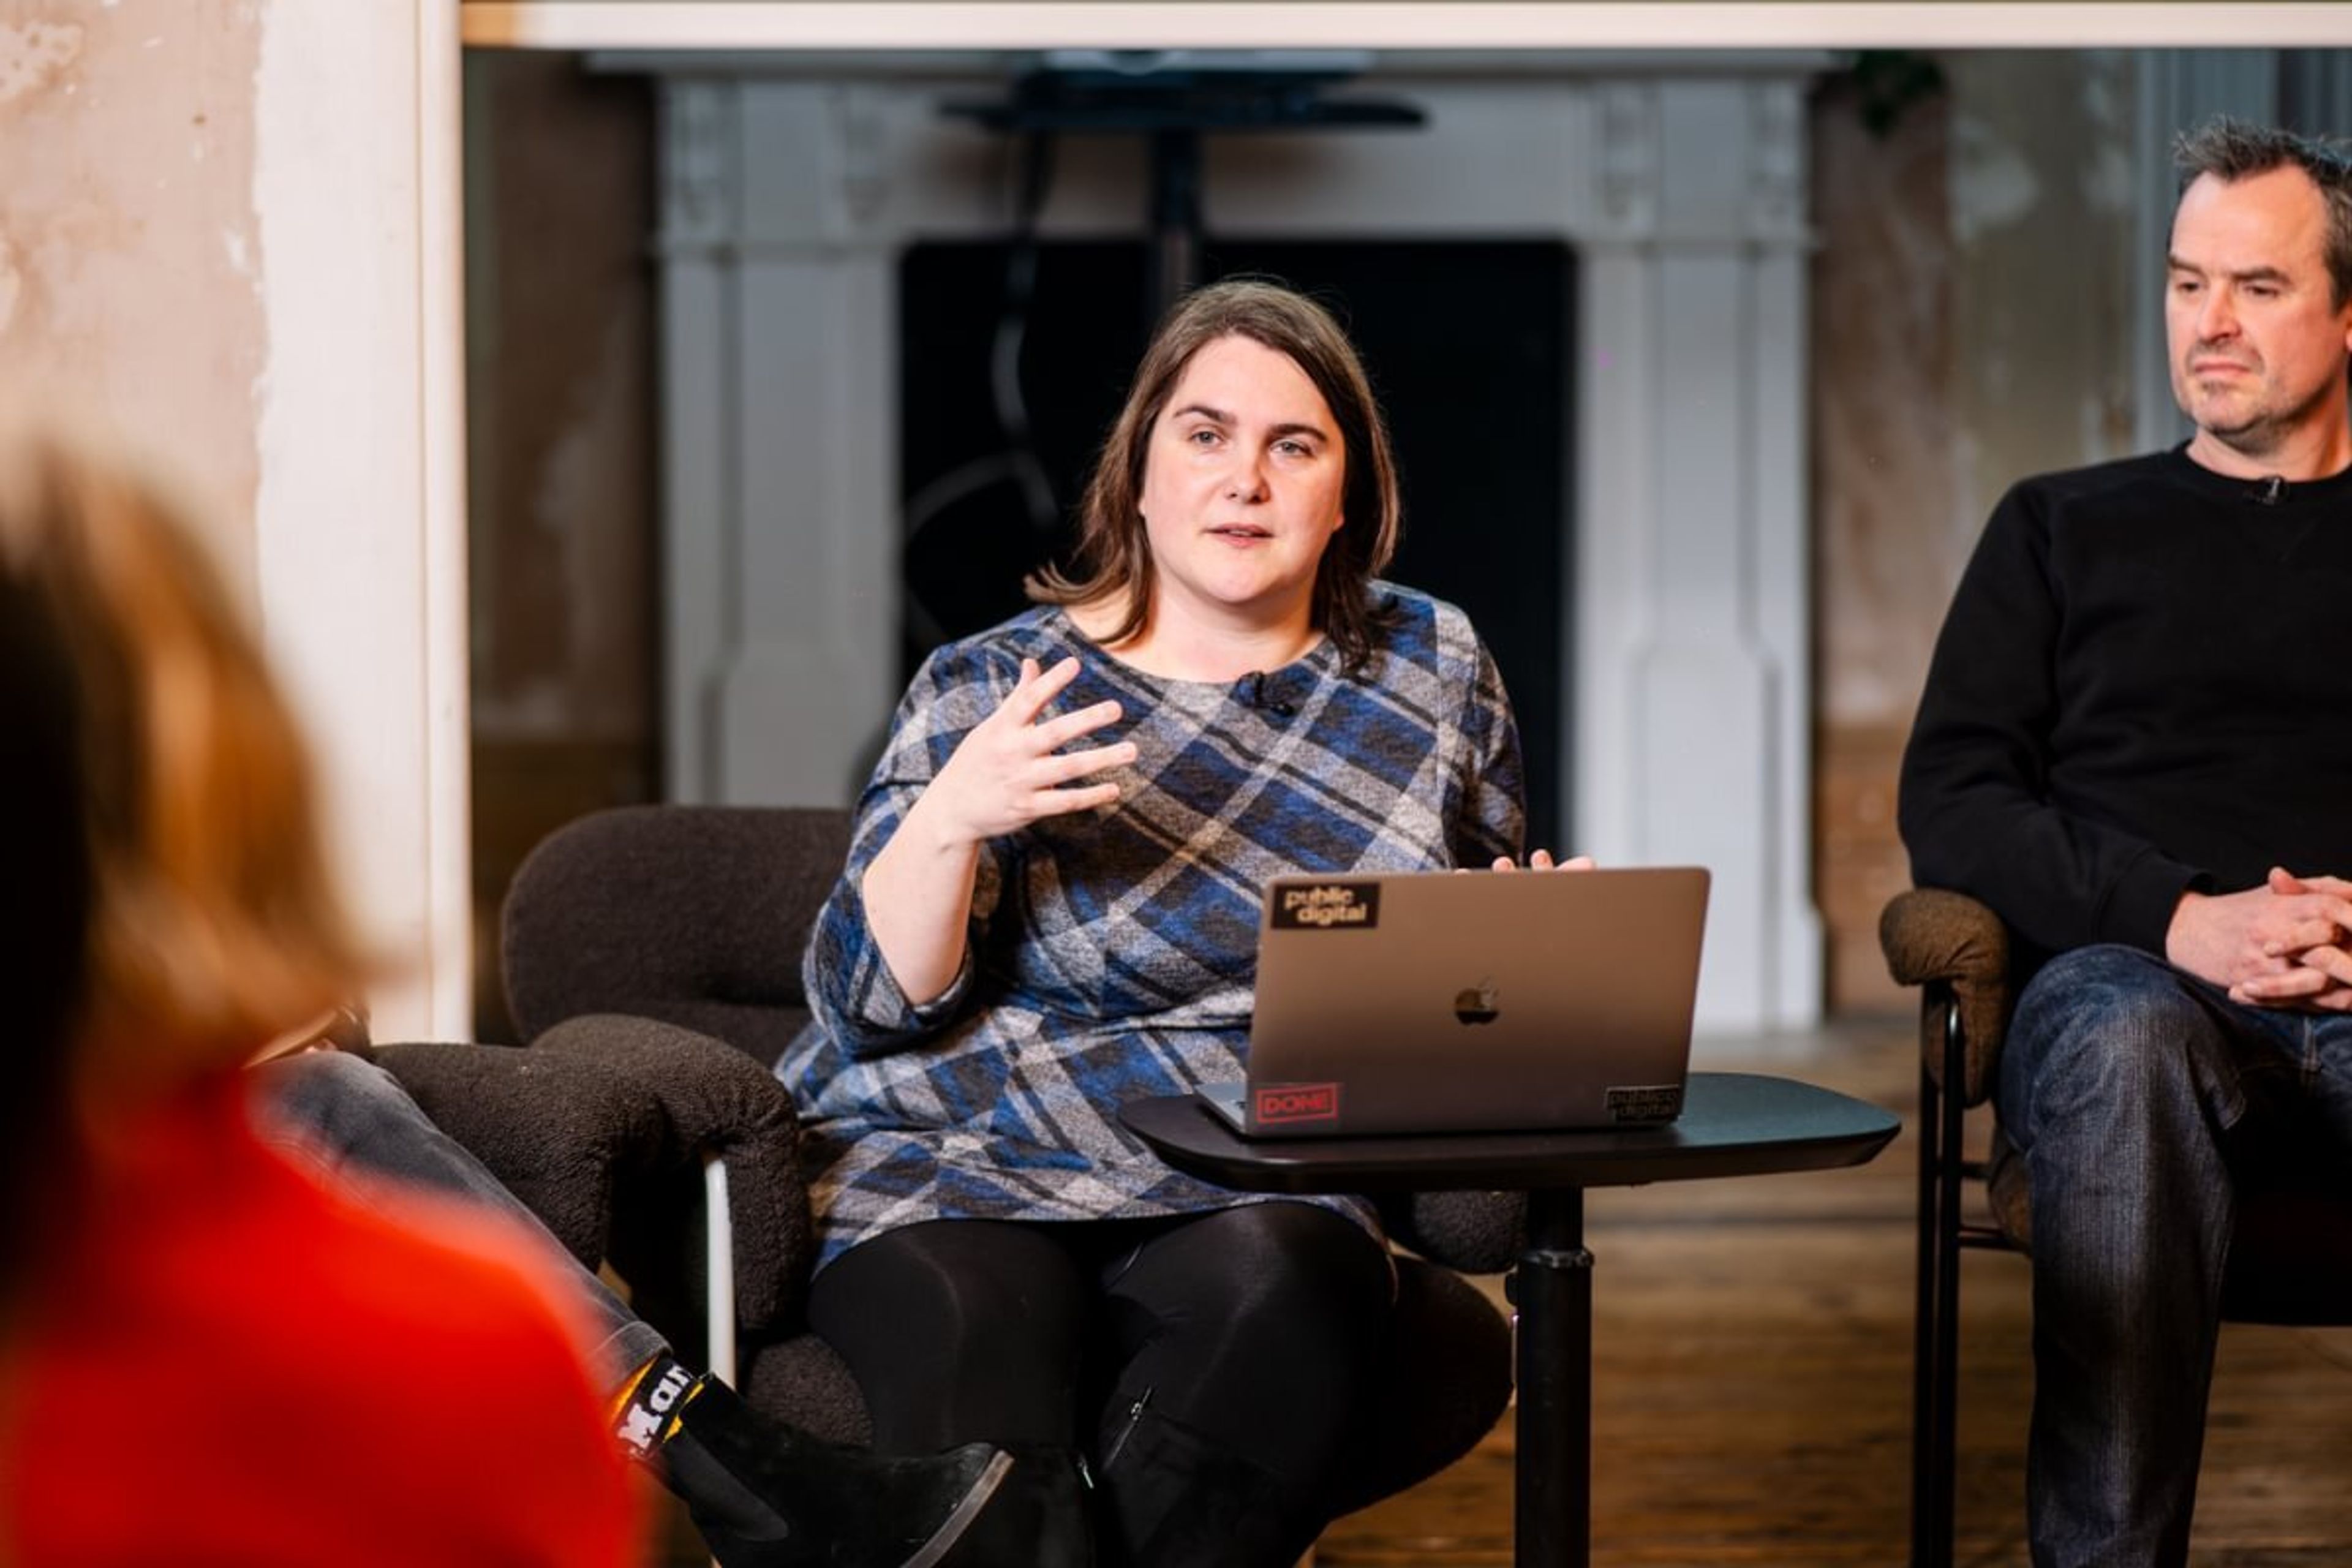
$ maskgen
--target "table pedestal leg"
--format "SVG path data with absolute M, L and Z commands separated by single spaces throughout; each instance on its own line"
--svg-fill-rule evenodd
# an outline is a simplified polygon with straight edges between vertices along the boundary
M 1582 1246 L 1583 1194 L 1580 1188 L 1530 1193 L 1526 1243 L 1509 1283 L 1510 1298 L 1519 1311 L 1517 1337 L 1517 1458 L 1515 1486 L 1515 1563 L 1517 1568 L 1588 1568 L 1590 1550 L 1592 1257 Z

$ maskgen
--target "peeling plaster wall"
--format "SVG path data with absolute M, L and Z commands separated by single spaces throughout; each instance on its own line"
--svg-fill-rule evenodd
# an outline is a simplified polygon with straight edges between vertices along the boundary
M 1815 896 L 1823 921 L 1827 1005 L 1832 1012 L 1896 1002 L 1874 940 L 1877 910 L 1907 882 L 1907 868 L 1894 832 L 1895 767 L 1953 573 L 1940 544 L 1956 519 L 1957 414 L 1950 396 L 1959 338 L 1954 313 L 1956 256 L 1948 233 L 1951 104 L 1945 97 L 1916 103 L 1884 134 L 1866 129 L 1856 96 L 1841 84 L 1822 95 L 1813 118 L 1815 220 L 1823 239 L 1812 265 L 1818 681 L 1814 830 Z
M 467 1018 L 466 787 L 455 5 L 352 5 L 346 0 L 0 0 L 0 399 L 11 395 L 111 429 L 191 489 L 306 725 L 322 766 L 331 847 L 363 925 L 393 962 L 371 997 L 378 1025 L 394 1037 L 457 1037 Z
M 1885 138 L 1865 132 L 1852 96 L 1827 92 L 1814 109 L 1816 217 L 1824 241 L 1814 269 L 1819 744 L 1816 773 L 1816 896 L 1824 918 L 1832 1011 L 1908 1005 L 1885 975 L 1874 936 L 1878 909 L 1909 879 L 1894 818 L 1898 763 L 1946 605 L 1992 505 L 2017 479 L 2128 454 L 2134 432 L 2134 73 L 2129 57 L 2116 51 L 1945 53 L 1946 92 L 1914 105 Z
M 1955 416 L 1964 436 L 1954 514 L 1940 542 L 1955 581 L 1991 506 L 2012 482 L 2030 474 L 2126 456 L 2135 447 L 2135 97 L 2130 57 L 2116 51 L 1964 54 L 1949 60 L 1956 108 L 1950 212 L 1958 264 L 1954 307 L 1967 351 L 1956 360 Z
M 52 406 L 62 405 L 121 433 L 194 490 L 241 593 L 253 594 L 259 380 L 268 358 L 253 191 L 255 80 L 263 21 L 252 0 L 0 0 L 0 389 Z

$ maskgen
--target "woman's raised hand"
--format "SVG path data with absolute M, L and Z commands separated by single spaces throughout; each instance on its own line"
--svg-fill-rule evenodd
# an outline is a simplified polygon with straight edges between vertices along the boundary
M 1047 706 L 1079 673 L 1079 661 L 1070 657 L 1043 673 L 1034 659 L 1022 660 L 1020 682 L 994 710 L 969 731 L 866 869 L 861 884 L 866 920 L 884 961 L 909 1003 L 923 1005 L 945 994 L 961 966 L 981 844 L 1044 817 L 1097 807 L 1118 800 L 1120 791 L 1113 781 L 1085 784 L 1073 782 L 1135 760 L 1137 746 L 1126 741 L 1060 755 L 1055 748 L 1099 730 L 1120 716 L 1119 703 L 1108 700 L 1069 714 L 1044 717 Z
M 973 843 L 1013 832 L 1040 818 L 1096 808 L 1117 801 L 1120 792 L 1116 782 L 1076 783 L 1083 778 L 1132 763 L 1139 752 L 1133 742 L 1118 742 L 1062 754 L 1058 748 L 1102 729 L 1120 717 L 1120 703 L 1108 700 L 1066 714 L 1045 717 L 1048 704 L 1074 680 L 1082 667 L 1073 656 L 1043 671 L 1033 658 L 1022 660 L 1020 682 L 992 713 L 970 731 L 926 790 L 921 802 L 940 832 Z

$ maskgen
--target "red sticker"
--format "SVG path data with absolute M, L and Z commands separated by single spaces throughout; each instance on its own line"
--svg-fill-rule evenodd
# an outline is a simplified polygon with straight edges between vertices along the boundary
M 1253 1113 L 1257 1126 L 1317 1121 L 1338 1121 L 1339 1114 L 1340 1086 L 1334 1082 L 1265 1086 L 1253 1089 Z

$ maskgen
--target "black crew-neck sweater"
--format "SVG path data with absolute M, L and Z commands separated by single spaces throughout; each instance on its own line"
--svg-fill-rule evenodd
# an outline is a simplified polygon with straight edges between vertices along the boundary
M 1902 772 L 1899 822 L 1916 884 L 1954 889 L 1984 900 L 2042 956 L 2096 942 L 2121 942 L 2161 954 L 2171 911 L 2184 890 L 2231 892 L 2260 884 L 2273 863 L 2299 873 L 2352 876 L 2352 472 L 2303 484 L 2242 480 L 2206 470 L 2178 450 L 2024 480 L 1995 508 L 1943 626 Z

